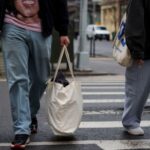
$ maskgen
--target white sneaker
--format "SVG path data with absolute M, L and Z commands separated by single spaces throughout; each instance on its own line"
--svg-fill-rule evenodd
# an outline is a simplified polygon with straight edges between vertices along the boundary
M 141 127 L 137 127 L 137 128 L 130 129 L 126 129 L 127 132 L 132 135 L 144 135 L 144 131 Z

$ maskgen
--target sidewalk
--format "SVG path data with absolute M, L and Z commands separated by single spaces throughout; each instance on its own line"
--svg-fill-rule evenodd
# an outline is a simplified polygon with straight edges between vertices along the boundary
M 108 76 L 113 75 L 119 75 L 124 76 L 125 70 L 125 68 L 120 66 L 120 65 L 115 62 L 113 58 L 105 57 L 96 57 L 94 58 L 90 58 L 89 61 L 89 65 L 90 69 L 89 71 L 83 70 L 75 70 L 75 75 L 84 76 L 84 75 L 87 76 L 102 76 L 106 75 L 106 76 L 110 75 Z
M 113 58 L 103 57 L 96 57 L 94 58 L 90 58 L 89 61 L 90 59 L 89 65 L 91 69 L 91 71 L 76 71 L 74 72 L 77 79 L 78 79 L 83 82 L 87 82 L 87 81 L 91 82 L 95 82 L 99 81 L 103 82 L 108 81 L 124 81 L 125 79 L 124 75 L 125 73 L 125 68 L 120 66 L 120 65 L 115 62 Z

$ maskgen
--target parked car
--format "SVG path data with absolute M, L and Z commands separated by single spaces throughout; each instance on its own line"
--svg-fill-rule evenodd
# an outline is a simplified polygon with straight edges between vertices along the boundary
M 110 39 L 110 33 L 105 26 L 95 25 L 89 25 L 87 26 L 86 35 L 88 40 L 93 39 L 91 38 L 95 38 L 95 40 L 98 39 L 100 40 L 105 39 L 109 41 Z

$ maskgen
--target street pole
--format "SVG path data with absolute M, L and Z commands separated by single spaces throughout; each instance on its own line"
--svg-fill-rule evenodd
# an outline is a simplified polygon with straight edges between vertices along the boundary
M 88 0 L 81 0 L 80 3 L 80 27 L 79 31 L 80 35 L 79 44 L 79 51 L 77 55 L 78 55 L 77 60 L 77 69 L 82 70 L 89 70 L 89 51 L 90 50 L 86 49 L 86 43 L 87 45 L 86 39 L 86 35 L 87 19 L 87 14 Z
M 93 15 L 93 24 L 95 24 L 96 18 L 96 2 L 93 2 L 93 13 L 92 11 Z

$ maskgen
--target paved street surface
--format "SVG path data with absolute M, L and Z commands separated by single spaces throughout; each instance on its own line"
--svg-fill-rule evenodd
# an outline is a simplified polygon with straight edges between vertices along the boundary
M 72 137 L 58 137 L 54 136 L 48 125 L 44 106 L 45 104 L 44 98 L 42 99 L 41 104 L 41 109 L 38 115 L 39 125 L 39 129 L 38 134 L 31 136 L 31 142 L 27 149 L 28 150 L 102 150 L 124 150 L 139 149 L 143 150 L 150 149 L 150 123 L 149 118 L 150 112 L 149 105 L 150 103 L 148 102 L 145 108 L 143 116 L 142 126 L 145 131 L 145 135 L 137 137 L 135 136 L 129 136 L 124 130 L 121 123 L 121 118 L 123 109 L 124 97 L 124 76 L 104 76 L 98 77 L 82 77 L 76 78 L 81 81 L 82 87 L 82 92 L 84 100 L 84 108 L 82 120 L 79 128 Z M 13 137 L 13 134 L 11 126 L 10 112 L 8 96 L 7 87 L 5 81 L 1 81 L 0 84 L 0 150 L 9 150 L 9 144 Z
M 103 40 L 103 41 L 96 40 L 95 43 L 95 57 L 90 57 L 89 62 L 86 63 L 89 63 L 89 67 L 95 74 L 106 75 L 124 75 L 125 69 L 125 68 L 120 66 L 120 65 L 116 63 L 112 57 L 112 45 L 113 45 L 112 41 L 107 41 Z M 75 58 L 74 56 L 75 63 L 73 64 L 76 64 L 77 59 L 77 55 L 76 55 L 79 51 L 79 42 L 80 41 L 76 40 L 74 42 L 74 48 Z M 85 49 L 90 52 L 90 41 L 86 41 Z

